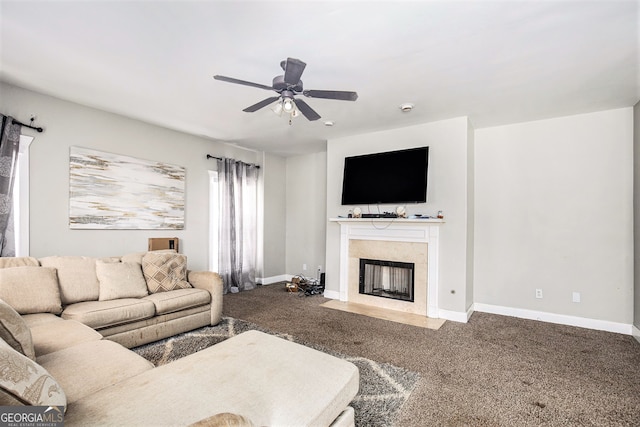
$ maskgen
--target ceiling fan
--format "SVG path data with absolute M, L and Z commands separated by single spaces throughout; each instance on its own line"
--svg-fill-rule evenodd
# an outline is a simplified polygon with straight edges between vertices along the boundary
M 293 117 L 297 116 L 298 112 L 305 116 L 310 121 L 318 120 L 321 116 L 314 110 L 303 100 L 294 97 L 301 94 L 310 98 L 320 98 L 350 101 L 355 101 L 358 96 L 356 92 L 344 91 L 314 90 L 303 90 L 303 83 L 300 79 L 306 65 L 303 61 L 293 58 L 288 58 L 279 64 L 284 71 L 284 75 L 274 77 L 271 86 L 264 85 L 215 74 L 214 79 L 231 83 L 239 84 L 277 92 L 280 95 L 267 98 L 244 109 L 245 112 L 254 112 L 275 102 L 279 101 L 274 110 L 278 114 L 284 112 L 289 114 Z

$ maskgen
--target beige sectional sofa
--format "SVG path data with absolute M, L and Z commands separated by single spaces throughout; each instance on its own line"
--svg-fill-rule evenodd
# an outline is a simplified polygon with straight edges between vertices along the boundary
M 6 283 L 5 292 L 0 286 L 0 296 L 24 314 L 48 314 L 60 315 L 62 319 L 74 320 L 89 326 L 105 337 L 130 348 L 204 326 L 217 324 L 221 320 L 222 306 L 222 281 L 215 272 L 188 272 L 186 268 L 186 256 L 170 251 L 153 251 L 100 259 L 80 256 L 54 256 L 37 259 L 32 257 L 0 258 L 0 280 Z M 27 323 L 40 323 L 39 316 L 34 320 L 27 318 Z
M 64 425 L 77 426 L 214 425 L 221 413 L 239 414 L 248 426 L 354 426 L 354 412 L 348 405 L 357 393 L 359 384 L 358 369 L 351 363 L 315 350 L 257 331 L 246 332 L 207 349 L 157 368 L 127 348 L 156 340 L 187 330 L 220 322 L 222 306 L 222 284 L 218 274 L 207 272 L 186 272 L 185 259 L 177 254 L 154 252 L 104 259 L 82 257 L 0 258 L 0 406 L 27 405 L 59 406 L 65 408 Z M 138 270 L 142 271 L 146 289 L 144 294 Z

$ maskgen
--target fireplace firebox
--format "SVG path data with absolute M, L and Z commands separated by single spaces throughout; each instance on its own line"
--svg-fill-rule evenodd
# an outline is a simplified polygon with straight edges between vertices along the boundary
M 414 263 L 366 259 L 360 259 L 359 289 L 359 293 L 362 294 L 413 302 L 414 300 Z

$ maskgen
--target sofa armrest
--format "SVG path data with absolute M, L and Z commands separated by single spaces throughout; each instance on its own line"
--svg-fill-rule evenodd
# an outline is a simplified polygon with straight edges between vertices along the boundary
M 188 282 L 195 288 L 207 290 L 211 295 L 211 325 L 215 325 L 219 323 L 222 317 L 223 293 L 223 282 L 221 277 L 217 273 L 208 271 L 188 271 L 187 276 Z

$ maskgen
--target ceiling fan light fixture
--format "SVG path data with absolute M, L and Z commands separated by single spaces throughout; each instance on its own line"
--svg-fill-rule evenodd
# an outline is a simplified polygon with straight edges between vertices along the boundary
M 292 113 L 296 110 L 295 105 L 295 104 L 292 98 L 284 98 L 282 104 L 282 108 L 285 113 Z
M 280 101 L 276 103 L 272 109 L 272 110 L 276 115 L 281 116 L 282 114 L 283 108 L 282 101 Z

